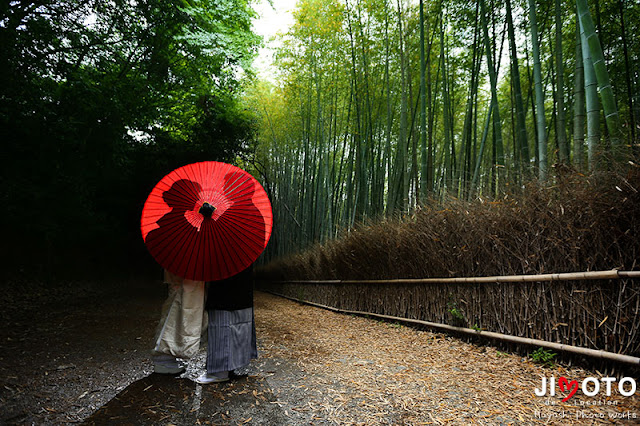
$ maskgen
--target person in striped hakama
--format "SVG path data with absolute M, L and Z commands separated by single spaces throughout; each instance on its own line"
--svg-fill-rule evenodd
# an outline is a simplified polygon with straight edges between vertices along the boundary
M 253 307 L 253 267 L 251 266 L 236 275 L 224 280 L 208 282 L 207 296 L 205 306 L 208 316 L 206 372 L 197 378 L 196 382 L 203 384 L 217 383 L 227 381 L 234 376 L 234 371 L 249 364 L 250 360 L 258 357 L 257 351 L 255 325 Z

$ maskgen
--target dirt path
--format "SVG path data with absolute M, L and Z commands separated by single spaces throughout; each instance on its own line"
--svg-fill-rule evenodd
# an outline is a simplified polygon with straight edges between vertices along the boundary
M 61 424 L 80 421 L 86 418 L 133 382 L 150 374 L 152 370 L 148 357 L 148 350 L 164 295 L 158 286 L 153 287 L 156 292 L 117 286 L 110 290 L 95 288 L 76 292 L 71 285 L 65 290 L 37 286 L 28 290 L 21 298 L 14 297 L 2 312 L 3 326 L 0 332 L 0 424 Z
M 640 397 L 621 397 L 616 382 L 609 398 L 604 390 L 590 398 L 579 391 L 564 403 L 567 392 L 557 391 L 557 396 L 536 396 L 534 390 L 541 387 L 541 377 L 564 377 L 581 382 L 587 377 L 602 378 L 600 373 L 571 368 L 544 369 L 517 355 L 502 353 L 493 348 L 472 345 L 444 335 L 363 318 L 337 314 L 256 292 L 256 319 L 260 357 L 247 368 L 247 376 L 225 384 L 201 386 L 190 380 L 204 369 L 204 352 L 191 361 L 187 372 L 179 379 L 152 374 L 148 351 L 162 301 L 162 294 L 124 293 L 57 308 L 49 307 L 34 315 L 14 316 L 0 334 L 0 424 L 233 424 L 552 424 L 640 424 Z

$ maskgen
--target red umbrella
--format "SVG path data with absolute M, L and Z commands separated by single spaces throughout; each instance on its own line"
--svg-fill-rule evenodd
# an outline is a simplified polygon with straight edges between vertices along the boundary
M 148 249 L 157 262 L 168 271 L 187 279 L 199 281 L 211 281 L 224 279 L 239 273 L 253 263 L 264 250 L 270 237 L 273 223 L 271 205 L 265 190 L 253 176 L 238 167 L 219 162 L 207 161 L 187 165 L 174 170 L 158 182 L 149 195 L 143 208 L 141 220 L 142 236 Z

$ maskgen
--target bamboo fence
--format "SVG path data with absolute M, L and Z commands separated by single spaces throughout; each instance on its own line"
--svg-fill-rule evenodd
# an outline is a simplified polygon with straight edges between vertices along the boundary
M 266 281 L 258 283 L 260 289 L 301 301 L 344 312 L 372 315 L 388 319 L 415 322 L 440 329 L 481 335 L 485 337 L 541 346 L 639 365 L 640 359 L 640 271 L 610 270 L 573 273 L 484 277 L 377 280 L 279 281 Z

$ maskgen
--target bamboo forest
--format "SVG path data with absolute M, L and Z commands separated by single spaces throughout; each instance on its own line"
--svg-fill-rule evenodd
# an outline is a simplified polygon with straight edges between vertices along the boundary
M 640 7 L 638 0 L 0 0 L 0 140 L 4 157 L 0 171 L 0 425 L 472 425 L 638 424 L 640 413 Z
M 640 2 L 627 0 L 429 1 L 383 0 L 300 0 L 293 11 L 294 25 L 276 36 L 281 43 L 275 55 L 275 81 L 258 81 L 246 92 L 246 100 L 259 118 L 255 164 L 273 198 L 278 256 L 339 235 L 340 230 L 387 216 L 410 214 L 424 204 L 447 196 L 468 200 L 479 197 L 498 198 L 506 192 L 516 192 L 533 180 L 550 186 L 564 173 L 584 173 L 613 168 L 638 152 L 640 133 L 640 40 L 633 35 L 640 31 Z

